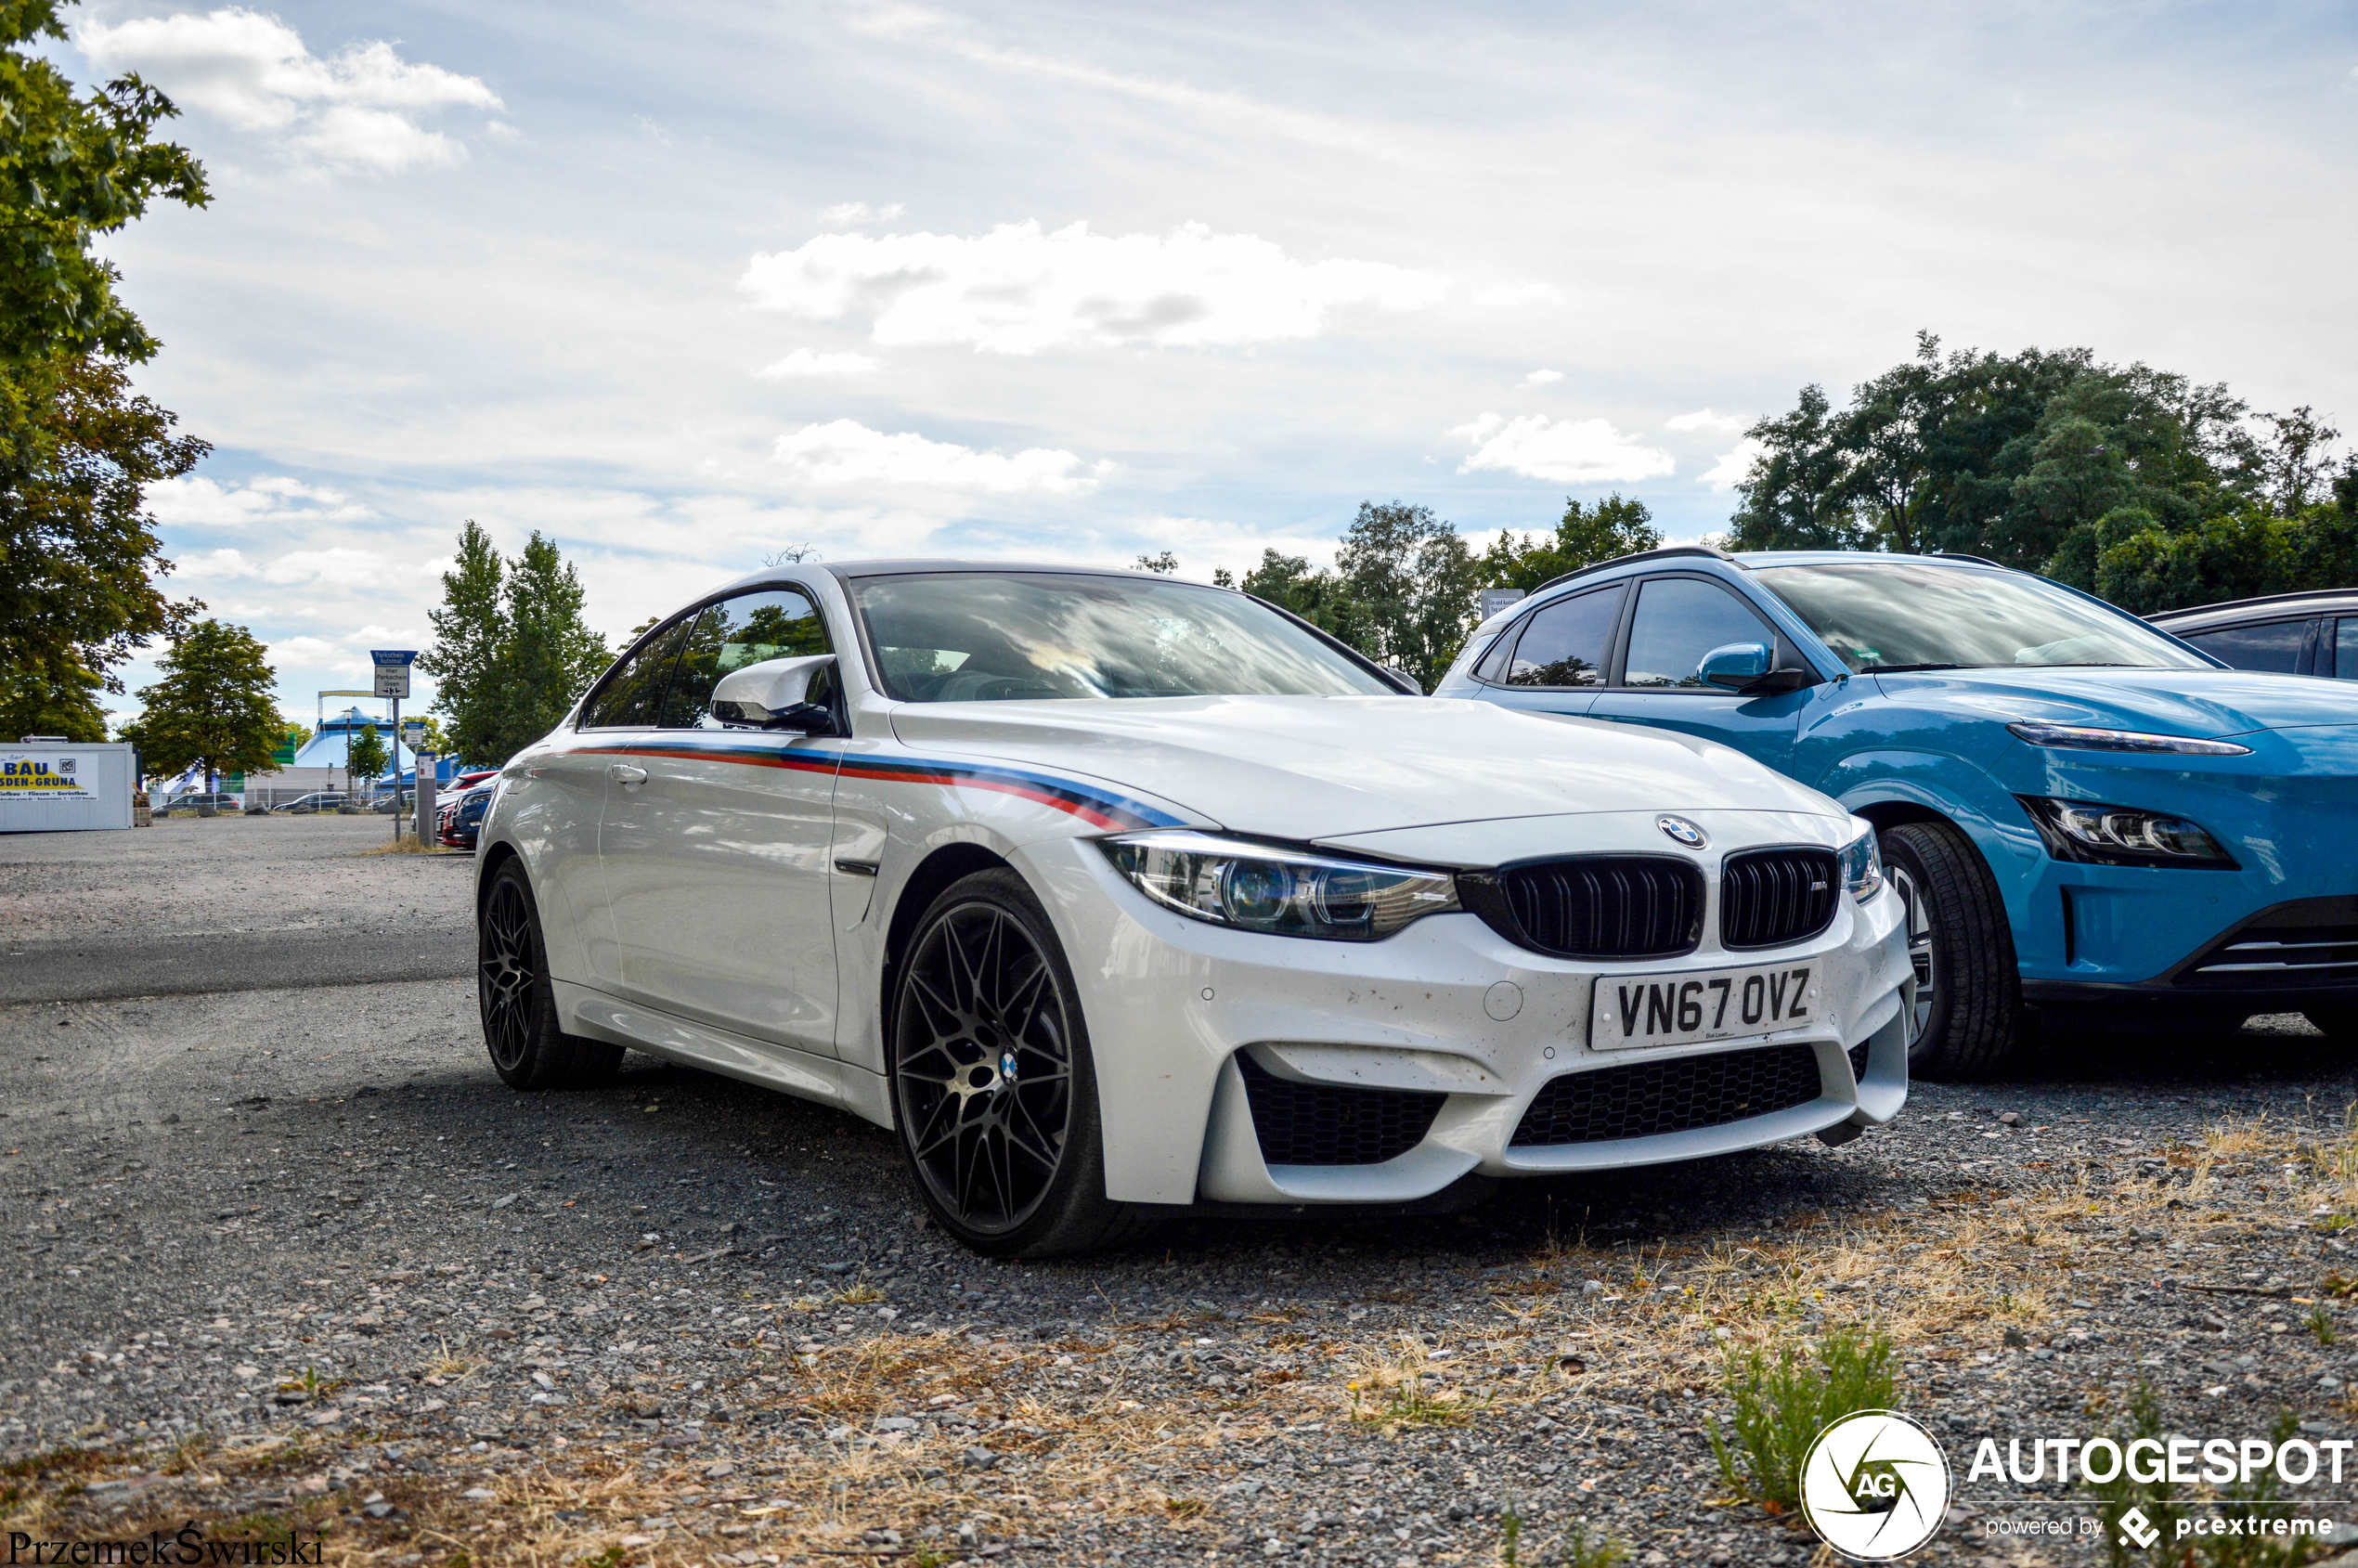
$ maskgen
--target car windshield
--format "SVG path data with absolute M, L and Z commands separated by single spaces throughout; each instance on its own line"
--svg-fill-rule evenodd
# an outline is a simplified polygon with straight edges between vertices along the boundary
M 887 695 L 909 703 L 1253 694 L 1300 695 L 1393 694 L 1391 686 L 1302 628 L 1245 595 L 1183 583 L 1110 576 L 1011 571 L 913 574 L 853 579 L 849 586 Z
M 1898 562 L 1761 566 L 1753 578 L 1782 599 L 1854 672 L 1948 668 L 2098 666 L 2209 667 L 2205 661 L 2127 615 L 2030 576 Z

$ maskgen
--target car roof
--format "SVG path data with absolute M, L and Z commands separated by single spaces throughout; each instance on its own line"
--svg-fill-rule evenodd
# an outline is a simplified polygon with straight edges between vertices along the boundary
M 843 562 L 787 563 L 740 577 L 699 598 L 700 603 L 779 581 L 799 570 L 830 574 L 844 582 L 869 577 L 919 573 L 1030 573 L 1145 579 L 1160 582 L 1185 582 L 1189 586 L 1211 589 L 1211 585 L 1135 570 L 1053 562 L 966 560 L 951 558 L 881 558 Z
M 2255 619 L 2292 618 L 2305 612 L 2326 609 L 2358 609 L 2358 588 L 2313 590 L 2254 597 L 2158 612 L 2144 618 L 2155 623 L 2192 624 Z

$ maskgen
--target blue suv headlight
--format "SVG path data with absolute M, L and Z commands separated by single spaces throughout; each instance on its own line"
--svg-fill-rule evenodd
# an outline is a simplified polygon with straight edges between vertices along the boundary
M 2058 860 L 2104 864 L 2235 870 L 2238 864 L 2205 829 L 2191 821 L 2171 814 L 2103 803 L 2030 797 L 2017 797 L 2037 824 L 2050 852 Z

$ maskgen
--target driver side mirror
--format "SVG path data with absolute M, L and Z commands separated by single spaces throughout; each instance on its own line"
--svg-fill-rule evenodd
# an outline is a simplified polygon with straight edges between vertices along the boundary
M 747 665 L 720 678 L 709 705 L 712 717 L 720 723 L 829 736 L 838 732 L 831 705 L 810 698 L 814 680 L 835 665 L 835 654 L 821 654 L 772 659 Z

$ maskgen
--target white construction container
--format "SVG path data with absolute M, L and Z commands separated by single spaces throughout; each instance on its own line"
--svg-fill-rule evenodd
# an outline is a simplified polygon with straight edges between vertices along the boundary
M 134 746 L 123 743 L 85 745 L 44 740 L 0 745 L 0 832 L 126 829 L 133 826 Z

